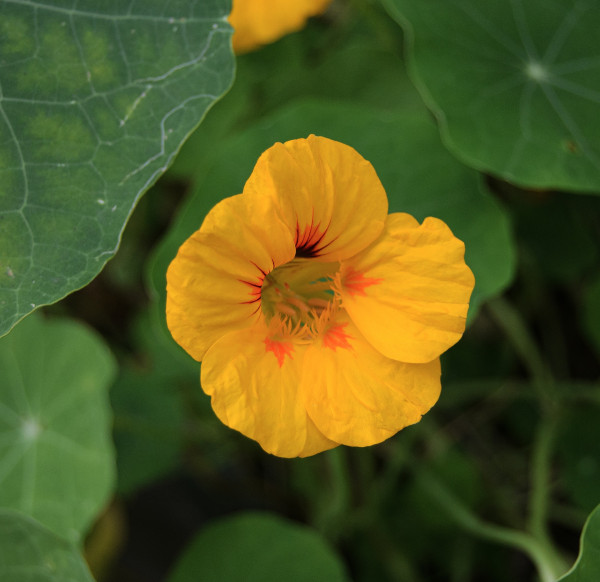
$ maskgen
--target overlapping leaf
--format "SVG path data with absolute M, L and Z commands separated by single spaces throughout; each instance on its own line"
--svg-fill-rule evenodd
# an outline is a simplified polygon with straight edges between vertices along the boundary
M 91 281 L 117 249 L 121 232 L 138 198 L 166 168 L 184 139 L 197 126 L 207 109 L 226 91 L 233 77 L 233 60 L 229 40 L 231 31 L 226 21 L 230 0 L 189 0 L 129 2 L 85 0 L 79 2 L 6 0 L 0 4 L 0 334 L 5 333 L 21 318 L 39 305 L 51 303 Z
M 573 568 L 564 576 L 560 578 L 560 582 L 597 582 L 600 571 L 600 505 L 589 516 L 582 533 L 581 539 L 580 554 Z
M 94 582 L 83 558 L 74 546 L 59 537 L 36 521 L 15 511 L 0 509 L 0 580 L 8 582 Z
M 311 582 L 319 580 L 330 582 L 343 582 L 348 580 L 342 562 L 317 532 L 270 514 L 246 513 L 227 518 L 206 527 L 192 542 L 177 565 L 168 582 L 194 582 L 198 580 L 205 582 L 263 582 L 269 580 L 284 580 L 288 582 Z
M 438 118 L 446 145 L 462 159 L 477 169 L 490 172 L 522 185 L 538 188 L 553 188 L 600 193 L 600 58 L 598 54 L 597 32 L 600 27 L 600 12 L 596 0 L 487 0 L 484 5 L 476 0 L 385 0 L 391 15 L 401 22 L 408 32 L 411 73 L 423 96 Z
M 34 313 L 24 321 L 10 334 L 0 340 L 0 507 L 16 509 L 35 518 L 61 536 L 73 540 L 80 538 L 107 500 L 114 481 L 114 457 L 111 439 L 111 417 L 108 402 L 108 387 L 114 375 L 115 364 L 111 354 L 102 342 L 86 328 L 72 321 L 54 320 L 47 322 Z

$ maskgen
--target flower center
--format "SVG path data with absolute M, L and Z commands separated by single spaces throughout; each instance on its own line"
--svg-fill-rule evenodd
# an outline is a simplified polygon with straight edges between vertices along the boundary
M 314 332 L 323 319 L 329 320 L 332 311 L 336 308 L 338 300 L 333 290 L 334 277 L 340 267 L 339 263 L 322 263 L 300 258 L 296 258 L 290 262 L 278 267 L 265 276 L 261 290 L 261 307 L 268 323 L 275 317 L 289 325 L 291 329 L 296 329 L 308 332 Z

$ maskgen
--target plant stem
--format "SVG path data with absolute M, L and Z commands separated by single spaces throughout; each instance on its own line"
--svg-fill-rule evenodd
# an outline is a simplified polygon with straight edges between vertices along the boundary
M 530 534 L 487 523 L 481 520 L 475 515 L 459 500 L 428 472 L 423 471 L 418 474 L 419 481 L 423 488 L 447 513 L 462 528 L 479 537 L 517 549 L 528 555 L 537 569 L 541 582 L 554 582 L 562 572 L 557 566 L 553 551 Z
M 528 529 L 539 545 L 546 549 L 551 556 L 554 571 L 564 571 L 566 566 L 557 550 L 552 551 L 553 545 L 548 531 L 547 518 L 551 501 L 551 491 L 550 484 L 552 454 L 557 432 L 559 411 L 558 394 L 552 377 L 537 346 L 519 312 L 507 301 L 499 297 L 487 303 L 489 311 L 497 323 L 506 334 L 529 373 L 540 405 L 542 416 L 535 433 L 531 459 L 530 484 L 531 482 Z
M 550 477 L 550 465 L 557 424 L 554 417 L 546 416 L 540 420 L 534 439 L 531 463 L 531 481 L 530 512 L 528 522 L 528 530 L 539 539 L 549 541 L 549 537 L 546 520 L 550 502 L 550 489 L 548 485 Z
M 501 298 L 495 298 L 487 303 L 487 308 L 497 324 L 503 331 L 511 342 L 514 348 L 530 375 L 542 406 L 549 406 L 554 399 L 552 378 L 549 373 L 536 343 L 530 334 L 524 321 L 516 309 L 507 301 Z

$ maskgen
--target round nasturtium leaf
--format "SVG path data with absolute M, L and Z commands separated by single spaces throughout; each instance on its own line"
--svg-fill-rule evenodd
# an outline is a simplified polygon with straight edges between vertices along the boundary
M 267 581 L 306 582 L 324 581 L 331 582 L 347 582 L 348 578 L 342 561 L 317 532 L 272 514 L 250 512 L 222 519 L 207 526 L 195 537 L 177 564 L 167 582 L 263 582 Z
M 366 106 L 323 101 L 305 100 L 286 107 L 223 145 L 222 154 L 197 188 L 153 259 L 151 266 L 151 281 L 161 301 L 160 308 L 164 314 L 165 271 L 180 245 L 199 227 L 206 213 L 222 198 L 240 193 L 259 155 L 274 143 L 307 136 L 312 133 L 340 141 L 353 147 L 373 165 L 387 193 L 390 212 L 408 212 L 420 221 L 430 215 L 442 219 L 466 245 L 466 261 L 475 274 L 476 284 L 471 301 L 470 318 L 484 300 L 498 293 L 511 282 L 514 271 L 514 250 L 507 215 L 485 188 L 478 173 L 458 162 L 441 144 L 435 126 L 424 109 L 393 113 L 380 111 Z
M 199 123 L 210 106 L 227 90 L 233 80 L 234 60 L 230 44 L 231 28 L 226 21 L 231 0 L 144 0 L 140 2 L 43 0 L 36 2 L 0 1 L 0 336 L 27 314 L 41 305 L 52 303 L 88 283 L 116 252 L 123 229 L 139 197 L 164 172 L 184 140 Z
M 113 356 L 99 338 L 81 324 L 67 320 L 44 320 L 40 315 L 32 314 L 0 341 L 0 507 L 16 509 L 33 517 L 64 538 L 78 540 L 107 501 L 114 483 L 114 456 L 111 438 L 111 417 L 108 400 L 108 389 L 116 370 Z
M 93 582 L 93 579 L 83 558 L 75 546 L 59 537 L 34 519 L 12 510 L 0 509 L 0 580 L 10 582 Z
M 580 547 L 580 552 L 577 560 L 574 566 L 567 574 L 560 578 L 559 582 L 597 582 L 600 569 L 600 504 L 590 515 L 587 520 L 582 533 Z
M 600 10 L 597 0 L 488 0 L 484 3 L 477 0 L 385 0 L 389 13 L 404 26 L 408 36 L 409 70 L 425 101 L 437 117 L 446 146 L 461 159 L 477 169 L 495 174 L 509 181 L 531 188 L 555 188 L 600 194 L 600 60 L 598 56 L 597 32 L 600 28 Z

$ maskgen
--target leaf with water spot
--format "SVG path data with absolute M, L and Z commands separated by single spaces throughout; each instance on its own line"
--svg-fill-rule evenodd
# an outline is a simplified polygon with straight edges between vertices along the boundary
M 38 522 L 29 517 L 12 510 L 0 509 L 0 581 L 13 582 L 93 582 L 93 579 L 82 556 L 75 546 L 57 536 Z
M 114 484 L 114 456 L 111 438 L 111 417 L 108 399 L 108 388 L 117 370 L 112 355 L 98 337 L 81 325 L 69 320 L 46 320 L 33 313 L 0 342 L 0 507 L 16 509 L 33 517 L 63 537 L 78 540 L 106 502 Z
M 557 188 L 585 192 L 600 193 L 600 55 L 598 51 L 597 32 L 600 27 L 600 11 L 597 0 L 489 0 L 483 4 L 476 0 L 384 0 L 391 15 L 405 27 L 409 41 L 409 71 L 422 96 L 439 121 L 442 137 L 447 147 L 465 162 L 478 169 L 531 188 Z
M 58 0 L 5 0 L 0 7 L 0 335 L 7 332 L 15 323 L 39 305 L 52 303 L 88 283 L 117 250 L 121 232 L 138 199 L 168 166 L 184 140 L 199 123 L 209 107 L 228 89 L 233 77 L 234 60 L 229 41 L 231 30 L 226 20 L 231 0 L 190 0 L 129 2 L 86 0 L 70 3 Z

